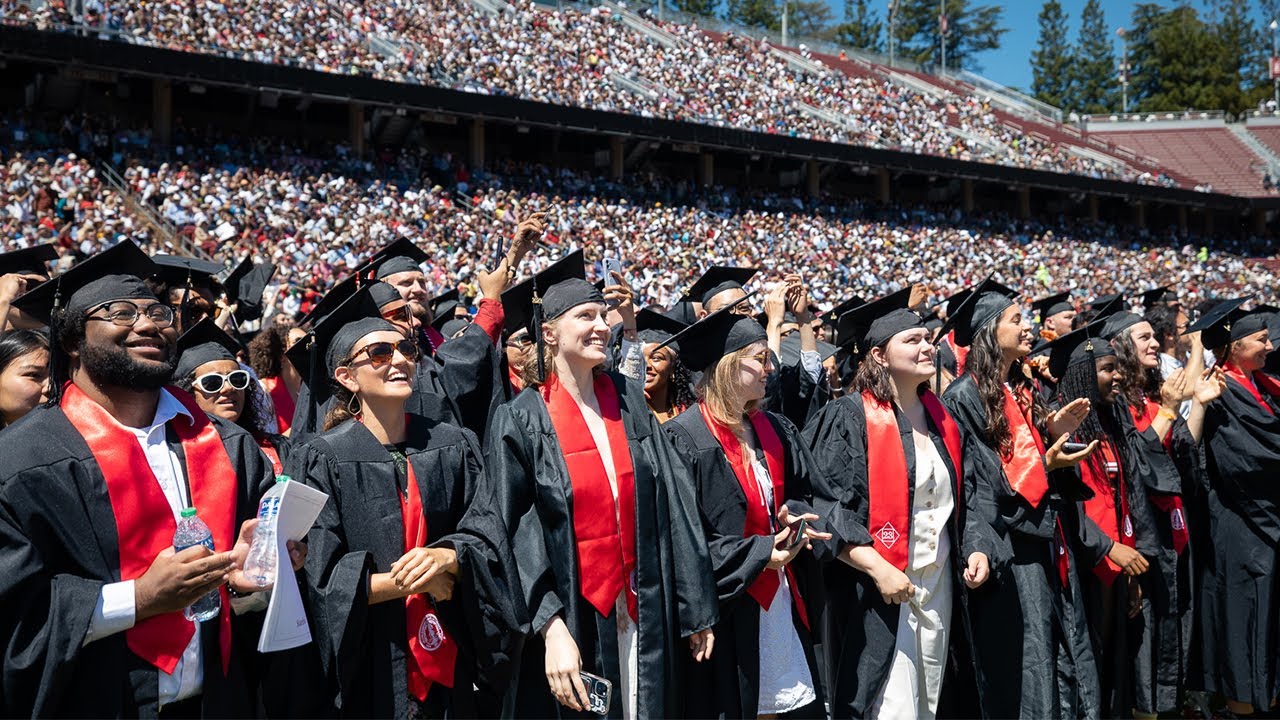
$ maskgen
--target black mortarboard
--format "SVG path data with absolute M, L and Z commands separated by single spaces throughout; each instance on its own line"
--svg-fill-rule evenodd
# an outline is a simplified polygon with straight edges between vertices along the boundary
M 373 281 L 364 286 L 362 289 L 367 291 L 373 303 L 380 309 L 396 301 L 403 301 L 403 297 L 397 289 L 386 282 L 378 281 Z
M 705 317 L 672 336 L 658 347 L 675 346 L 680 359 L 692 372 L 703 372 L 725 356 L 757 342 L 767 341 L 767 333 L 754 318 L 731 312 L 735 306 L 751 296 L 747 295 Z
M 510 333 L 522 328 L 531 328 L 534 318 L 535 294 L 538 298 L 538 303 L 543 303 L 546 291 L 557 283 L 570 278 L 585 279 L 586 276 L 582 250 L 578 249 L 565 256 L 535 275 L 525 279 L 504 291 L 501 298 L 505 315 L 505 329 Z
M 1113 294 L 1107 294 L 1096 297 L 1088 302 L 1087 304 L 1090 309 L 1095 310 L 1119 299 L 1123 297 L 1122 294 L 1115 293 Z
M 682 302 L 694 302 L 703 304 L 713 296 L 728 289 L 743 289 L 745 284 L 758 273 L 758 269 L 727 266 L 713 266 L 706 271 L 689 289 L 681 299 Z
M 1153 288 L 1145 291 L 1141 293 L 1142 304 L 1144 308 L 1149 308 L 1161 302 L 1167 302 L 1167 297 L 1171 294 L 1171 286 L 1166 285 Z M 1177 299 L 1175 294 L 1173 299 Z
M 437 330 L 441 330 L 442 326 L 454 317 L 455 310 L 461 303 L 460 292 L 455 288 L 434 297 L 428 301 L 428 305 L 431 309 L 432 324 Z
M 663 343 L 687 327 L 688 325 L 658 312 L 646 308 L 639 311 L 636 315 L 637 338 L 639 342 L 646 344 L 653 343 Z
M 678 301 L 670 310 L 665 313 L 667 317 L 680 322 L 685 325 L 689 325 L 697 321 L 695 309 L 692 301 Z
M 47 243 L 0 254 L 0 275 L 15 273 L 39 275 L 43 277 L 48 277 L 49 273 L 48 263 L 56 260 L 58 256 L 55 244 Z
M 548 322 L 560 317 L 573 308 L 586 303 L 605 303 L 604 297 L 600 290 L 595 284 L 580 278 L 573 277 L 562 280 L 550 286 L 542 296 L 542 306 L 543 322 Z
M 1031 303 L 1031 307 L 1035 308 L 1039 315 L 1039 321 L 1043 324 L 1046 319 L 1059 313 L 1069 311 L 1075 309 L 1071 299 L 1071 294 L 1069 291 L 1054 294 L 1035 301 Z
M 361 288 L 318 321 L 308 335 L 289 348 L 286 355 L 308 385 L 312 401 L 318 409 L 332 393 L 332 374 L 341 362 L 348 357 L 355 343 L 369 333 L 382 330 L 399 331 L 396 326 L 381 317 L 378 305 L 367 288 Z
M 970 345 L 977 333 L 1010 306 L 1018 295 L 1016 291 L 988 277 L 972 290 L 971 294 L 965 298 L 949 317 L 942 330 L 944 335 L 948 327 L 955 327 L 954 339 L 957 345 L 963 347 Z
M 459 318 L 453 318 L 441 324 L 437 328 L 446 340 L 451 339 L 461 331 L 467 329 L 471 323 L 465 319 Z
M 1092 305 L 1088 317 L 1089 321 L 1107 318 L 1119 313 L 1126 311 L 1125 297 L 1122 295 L 1111 295 L 1106 297 L 1106 301 L 1099 305 Z
M 1143 317 L 1131 312 L 1123 311 L 1096 318 L 1095 321 L 1103 321 L 1102 329 L 1097 333 L 1108 341 L 1116 339 L 1125 331 L 1140 322 L 1145 321 Z
M 946 299 L 945 306 L 948 318 L 952 317 L 956 312 L 964 301 L 972 294 L 973 288 L 966 288 L 953 294 Z
M 837 341 L 841 347 L 849 348 L 854 354 L 860 356 L 871 348 L 881 345 L 899 332 L 925 326 L 917 313 L 907 309 L 911 293 L 911 285 L 864 304 L 845 313 L 840 317 L 837 327 Z
M 184 378 L 194 373 L 197 368 L 206 363 L 221 360 L 237 360 L 237 354 L 243 349 L 240 344 L 215 324 L 211 318 L 205 318 L 181 335 L 177 342 L 178 361 L 174 375 L 176 379 Z
M 1104 324 L 1097 320 L 1053 340 L 1048 346 L 1049 354 L 1049 371 L 1053 377 L 1061 380 L 1069 367 L 1081 362 L 1092 362 L 1098 358 L 1113 356 L 1115 352 L 1109 341 L 1099 335 Z
M 245 257 L 231 272 L 223 283 L 229 303 L 236 306 L 235 318 L 239 321 L 248 322 L 262 318 L 262 297 L 266 287 L 276 270 L 276 266 L 272 263 L 253 264 L 251 258 Z
M 216 283 L 214 276 L 224 269 L 221 264 L 192 257 L 172 255 L 157 255 L 152 258 L 157 268 L 153 275 L 170 287 L 181 287 L 189 284 L 193 287 L 214 287 Z
M 787 367 L 795 366 L 800 362 L 802 351 L 800 333 L 792 333 L 783 338 L 780 343 L 778 355 L 780 364 Z M 815 350 L 822 362 L 838 352 L 840 348 L 835 345 L 821 341 L 816 341 Z
M 848 311 L 865 304 L 867 301 L 858 295 L 854 295 L 834 306 L 821 314 L 821 319 L 823 323 L 834 328 L 838 327 L 839 318 Z
M 379 280 L 396 273 L 411 271 L 421 271 L 421 264 L 427 261 L 428 255 L 414 243 L 406 238 L 401 238 L 389 244 L 370 257 L 363 267 L 373 270 L 374 278 Z
M 298 326 L 313 325 L 337 308 L 344 301 L 354 295 L 360 286 L 369 282 L 368 280 L 362 280 L 362 276 L 358 273 L 349 276 L 336 283 L 315 303 L 310 311 L 300 318 L 298 322 Z
M 1185 334 L 1201 331 L 1204 347 L 1209 348 L 1218 348 L 1259 331 L 1267 329 L 1268 312 L 1242 310 L 1242 306 L 1251 298 L 1242 297 L 1220 302 L 1189 326 Z

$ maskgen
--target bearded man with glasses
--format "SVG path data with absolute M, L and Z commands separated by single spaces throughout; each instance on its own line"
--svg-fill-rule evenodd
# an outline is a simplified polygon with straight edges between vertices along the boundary
M 235 616 L 261 601 L 240 570 L 248 550 L 257 502 L 274 475 L 251 435 L 236 425 L 208 416 L 189 394 L 168 385 L 175 370 L 177 332 L 172 311 L 140 279 L 155 273 L 155 263 L 127 240 L 19 297 L 22 311 L 50 322 L 52 400 L 0 434 L 0 590 L 0 631 L 6 639 L 0 683 L 0 713 L 5 715 L 144 716 L 160 717 L 241 716 L 253 711 L 245 694 L 240 657 L 231 638 L 240 622 Z M 176 519 L 189 506 L 211 529 L 214 550 L 199 546 L 173 551 Z M 202 624 L 186 619 L 182 610 L 212 591 L 221 595 L 220 615 Z

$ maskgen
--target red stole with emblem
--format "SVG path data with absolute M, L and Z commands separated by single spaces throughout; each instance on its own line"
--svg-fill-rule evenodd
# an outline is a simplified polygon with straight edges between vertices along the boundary
M 1084 502 L 1085 513 L 1112 540 L 1131 547 L 1136 547 L 1133 526 L 1129 510 L 1123 471 L 1118 453 L 1110 442 L 1103 441 L 1093 455 L 1079 464 L 1083 482 L 1093 493 L 1093 497 Z M 1095 574 L 1109 587 L 1123 569 L 1106 556 L 1094 568 Z M 1116 495 L 1118 495 L 1120 508 L 1116 508 Z
M 868 528 L 872 534 L 874 547 L 888 561 L 900 570 L 905 570 L 908 564 L 909 541 L 898 542 L 911 526 L 910 487 L 915 479 L 909 477 L 903 441 L 892 404 L 879 402 L 869 391 L 863 391 L 862 396 L 867 435 L 868 513 Z M 934 424 L 940 431 L 955 471 L 955 500 L 957 509 L 962 506 L 963 500 L 961 441 L 958 427 L 932 392 L 926 391 L 919 397 Z
M 1180 495 L 1150 494 L 1149 499 L 1154 506 L 1169 517 L 1172 541 L 1177 554 L 1182 554 L 1189 541 L 1189 533 L 1185 523 L 1185 513 L 1183 507 L 1183 501 Z M 1145 433 L 1159 413 L 1160 405 L 1148 399 L 1144 399 L 1142 411 L 1133 406 L 1129 408 L 1137 429 Z M 1172 447 L 1172 427 L 1161 441 L 1167 453 Z
M 125 427 L 73 383 L 66 384 L 60 408 L 86 442 L 104 478 L 115 521 L 119 547 L 120 581 L 134 580 L 144 575 L 160 552 L 173 546 L 176 524 L 171 507 L 134 433 Z M 237 477 L 217 429 L 190 395 L 176 388 L 166 388 L 192 416 L 178 416 L 169 422 L 182 444 L 190 496 L 189 501 L 210 530 L 217 551 L 231 550 L 234 541 Z M 185 617 L 181 610 L 142 620 L 126 631 L 126 645 L 139 657 L 166 673 L 172 674 L 196 631 L 195 623 Z M 228 670 L 231 648 L 231 610 L 225 585 L 220 589 L 219 646 L 224 676 Z
M 773 519 L 784 503 L 785 483 L 785 468 L 784 451 L 780 438 L 763 412 L 757 411 L 749 414 L 749 420 L 763 452 L 770 477 L 773 499 L 772 510 L 767 506 L 762 486 L 751 464 L 746 461 L 742 443 L 732 430 L 715 420 L 704 403 L 699 402 L 699 409 L 708 428 L 721 446 L 747 501 L 747 507 L 743 533 L 743 538 L 774 534 Z M 781 583 L 779 572 L 766 568 L 747 589 L 748 594 L 767 612 Z M 809 629 L 807 609 L 799 594 L 791 567 L 785 568 L 793 601 L 803 624 Z
M 616 385 L 603 373 L 595 376 L 594 389 L 611 451 L 617 485 L 616 501 L 599 450 L 576 401 L 552 373 L 542 388 L 543 398 L 563 454 L 572 489 L 572 511 L 581 591 L 584 598 L 603 616 L 609 615 L 619 594 L 625 591 L 628 613 L 634 622 L 637 618 L 637 598 L 632 580 L 636 565 L 636 545 L 634 472 L 624 424 L 621 417 Z
M 458 649 L 451 636 L 447 634 L 426 594 L 414 594 L 405 597 L 405 614 L 409 656 L 406 660 L 409 692 L 419 701 L 425 700 L 432 685 L 436 682 L 452 689 Z M 412 465 L 406 455 L 407 481 L 406 493 L 400 496 L 401 503 L 404 551 L 426 546 L 428 534 L 426 519 L 422 506 L 420 492 Z
M 1011 432 L 1011 452 L 1000 454 L 1004 473 L 1013 491 L 1025 499 L 1033 508 L 1037 508 L 1048 490 L 1048 478 L 1044 463 L 1045 447 L 1030 418 L 1031 402 L 1028 391 L 1024 389 L 1018 398 L 1006 385 L 1005 390 L 1004 412 Z M 1065 539 L 1060 520 L 1056 520 L 1054 550 L 1059 577 L 1063 585 L 1067 585 L 1069 574 L 1069 564 Z

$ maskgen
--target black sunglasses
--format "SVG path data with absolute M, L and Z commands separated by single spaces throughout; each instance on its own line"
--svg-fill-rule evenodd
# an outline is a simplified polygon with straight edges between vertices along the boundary
M 352 362 L 356 361 L 361 355 L 368 354 L 371 366 L 375 369 L 379 369 L 391 363 L 394 358 L 394 353 L 398 351 L 401 355 L 412 362 L 417 362 L 420 353 L 417 345 L 413 340 L 405 339 L 394 343 L 390 342 L 373 342 L 353 354 Z

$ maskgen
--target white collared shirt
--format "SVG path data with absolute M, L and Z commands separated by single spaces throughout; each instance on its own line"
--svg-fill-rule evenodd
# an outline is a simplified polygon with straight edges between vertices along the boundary
M 166 439 L 166 424 L 180 414 L 194 420 L 184 405 L 162 388 L 152 424 L 144 428 L 125 428 L 134 434 L 146 457 L 153 474 L 169 503 L 175 522 L 189 502 L 182 464 L 178 456 L 169 446 Z M 104 584 L 85 637 L 84 644 L 131 629 L 136 621 L 136 612 L 134 580 Z M 203 684 L 203 660 L 198 627 L 172 674 L 159 671 L 159 707 L 201 694 Z

